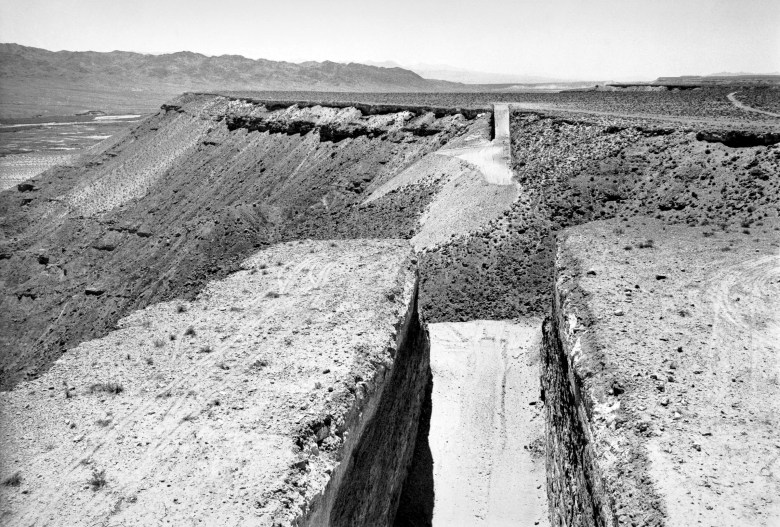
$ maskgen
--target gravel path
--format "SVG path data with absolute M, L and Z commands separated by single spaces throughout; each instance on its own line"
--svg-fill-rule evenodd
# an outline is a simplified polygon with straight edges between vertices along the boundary
M 736 97 L 737 92 L 732 92 L 727 95 L 727 98 L 738 108 L 745 111 L 757 113 L 780 118 L 780 114 L 778 114 L 754 108 L 747 105 L 739 101 Z

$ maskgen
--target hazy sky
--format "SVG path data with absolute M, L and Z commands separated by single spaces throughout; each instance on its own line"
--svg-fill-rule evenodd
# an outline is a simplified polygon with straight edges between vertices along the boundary
M 780 72 L 780 0 L 413 0 L 131 0 L 0 0 L 0 40 L 50 49 L 110 51 L 116 49 L 153 53 L 187 50 L 213 55 L 232 54 L 277 60 L 394 61 L 404 64 L 426 63 L 445 64 L 481 71 L 585 79 L 650 79 L 660 75 L 703 74 L 723 71 Z

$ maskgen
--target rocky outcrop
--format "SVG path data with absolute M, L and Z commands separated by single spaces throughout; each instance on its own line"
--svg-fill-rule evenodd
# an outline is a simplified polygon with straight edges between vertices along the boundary
M 712 143 L 721 143 L 728 147 L 737 148 L 741 148 L 761 146 L 768 146 L 780 143 L 780 133 L 765 133 L 750 131 L 727 130 L 721 131 L 701 131 L 696 134 L 696 140 Z

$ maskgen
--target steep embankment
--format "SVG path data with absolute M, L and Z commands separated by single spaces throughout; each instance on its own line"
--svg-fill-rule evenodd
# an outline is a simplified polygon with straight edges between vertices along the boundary
M 416 232 L 419 217 L 439 185 L 435 178 L 400 194 L 398 190 L 360 207 L 363 198 L 428 153 L 485 119 L 468 119 L 454 112 L 403 111 L 364 116 L 355 108 L 287 108 L 270 111 L 261 104 L 213 96 L 184 95 L 126 133 L 110 139 L 103 151 L 68 167 L 56 167 L 23 186 L 0 194 L 0 274 L 3 278 L 0 316 L 2 387 L 7 387 L 44 369 L 65 350 L 82 341 L 105 334 L 121 316 L 152 303 L 179 297 L 192 298 L 207 281 L 228 275 L 247 255 L 274 242 L 299 238 L 410 237 Z
M 778 292 L 780 234 L 774 229 L 758 229 L 749 236 L 736 232 L 712 232 L 708 227 L 669 226 L 658 220 L 638 217 L 626 222 L 610 219 L 566 230 L 557 253 L 553 312 L 545 327 L 543 374 L 547 428 L 548 492 L 552 525 L 690 525 L 694 524 L 775 526 L 780 519 L 778 469 L 778 359 L 780 327 Z

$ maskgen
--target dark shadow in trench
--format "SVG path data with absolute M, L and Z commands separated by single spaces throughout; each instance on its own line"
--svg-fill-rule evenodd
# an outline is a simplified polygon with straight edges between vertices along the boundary
M 432 408 L 432 375 L 429 369 L 425 397 L 421 411 L 417 437 L 412 462 L 408 474 L 403 486 L 395 519 L 394 527 L 430 527 L 432 522 L 434 499 L 433 459 L 428 440 Z

